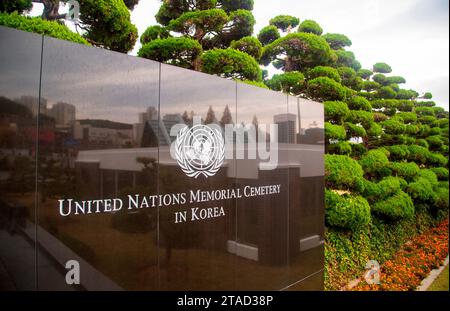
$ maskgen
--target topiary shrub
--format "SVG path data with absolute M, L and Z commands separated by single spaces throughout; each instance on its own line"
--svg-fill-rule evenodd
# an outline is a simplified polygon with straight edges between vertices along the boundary
M 352 151 L 351 156 L 355 158 L 359 158 L 364 154 L 368 151 L 367 150 L 366 148 L 363 144 L 353 143 L 351 145 Z
M 435 192 L 436 194 L 435 202 L 435 206 L 439 209 L 444 210 L 448 210 L 449 208 L 449 190 L 448 186 L 446 187 L 438 187 Z
M 441 154 L 432 152 L 428 152 L 426 156 L 426 158 L 427 156 L 426 163 L 428 166 L 437 167 L 443 167 L 447 165 L 448 161 L 447 157 L 446 157 Z
M 347 116 L 345 120 L 346 121 L 355 124 L 360 124 L 366 129 L 370 128 L 374 121 L 374 118 L 372 113 L 367 111 L 359 110 L 351 110 Z
M 434 135 L 426 138 L 427 143 L 428 142 L 430 150 L 439 150 L 443 145 L 444 144 L 441 138 L 442 137 L 438 135 Z
M 404 123 L 397 121 L 393 119 L 391 119 L 383 122 L 382 123 L 383 128 L 385 133 L 393 135 L 397 135 L 405 133 L 406 127 Z
M 418 165 L 416 163 L 412 162 L 391 162 L 390 164 L 389 162 L 389 167 L 392 171 L 394 176 L 402 177 L 403 178 L 408 181 L 410 181 L 414 180 L 419 173 L 420 169 Z
M 38 17 L 28 17 L 20 15 L 16 13 L 9 14 L 7 13 L 0 13 L 0 25 L 17 29 L 21 30 L 40 34 L 52 37 L 59 39 L 73 42 L 82 44 L 89 45 L 87 40 L 77 33 L 73 32 L 67 27 L 54 21 L 43 20 L 42 18 Z
M 408 157 L 408 161 L 413 161 L 419 164 L 425 164 L 430 153 L 428 149 L 424 147 L 416 145 L 409 145 L 408 148 L 410 153 Z
M 434 168 L 431 168 L 431 172 L 432 170 L 436 175 L 439 181 L 444 181 L 448 180 L 449 174 L 448 169 L 447 169 L 443 167 L 438 167 Z
M 307 74 L 308 80 L 314 79 L 318 77 L 327 77 L 339 83 L 341 82 L 341 78 L 338 71 L 335 68 L 326 66 L 316 66 L 308 71 Z
M 344 229 L 349 229 L 354 231 L 369 224 L 371 220 L 370 211 L 370 206 L 365 198 L 358 196 L 354 196 L 346 195 L 342 196 L 329 190 L 325 190 L 326 216 L 326 222 L 328 226 L 336 227 Z
M 164 27 L 158 25 L 154 25 L 147 28 L 141 36 L 140 39 L 141 44 L 144 44 L 148 43 L 153 40 L 158 39 L 164 39 L 170 37 L 171 37 L 170 32 Z
M 347 156 L 341 155 L 334 155 L 327 154 L 325 157 L 325 180 L 327 187 L 331 189 L 353 190 L 359 191 L 363 191 L 364 184 L 363 171 L 359 163 L 355 160 Z
M 376 149 L 374 150 L 370 150 L 367 154 L 362 156 L 359 162 L 363 169 L 365 173 L 374 176 L 384 176 L 390 173 L 389 166 L 389 160 L 384 150 Z
M 403 179 L 398 177 L 389 176 L 389 177 L 384 178 L 379 182 L 377 183 L 369 181 L 365 181 L 364 193 L 364 197 L 370 202 L 374 202 L 382 200 L 387 198 L 395 194 L 399 191 L 405 189 L 408 183 Z
M 365 129 L 361 126 L 356 125 L 352 123 L 346 122 L 344 125 L 347 131 L 347 139 L 349 139 L 353 137 L 361 137 L 363 138 L 367 136 L 367 133 Z
M 325 117 L 326 121 L 332 121 L 339 124 L 346 118 L 350 111 L 346 103 L 345 103 L 341 101 L 327 101 L 323 103 L 324 105 Z
M 235 41 L 232 41 L 230 47 L 232 48 L 248 54 L 258 60 L 261 58 L 262 54 L 262 50 L 263 48 L 261 43 L 257 38 L 249 36 L 247 36 Z
M 430 183 L 433 187 L 438 186 L 438 180 L 437 176 L 432 170 L 428 169 L 421 169 L 418 174 L 417 178 L 423 178 L 429 181 Z
M 359 96 L 354 96 L 347 101 L 349 108 L 353 110 L 362 110 L 371 112 L 372 111 L 372 107 L 369 101 L 363 97 Z
M 317 35 L 321 35 L 323 31 L 323 30 L 318 23 L 312 20 L 304 20 L 300 25 L 298 29 L 298 32 L 311 33 Z
M 394 146 L 390 146 L 386 147 L 389 152 L 390 152 L 390 157 L 389 155 L 390 160 L 395 161 L 399 161 L 406 160 L 410 154 L 409 149 L 407 145 L 392 145 Z
M 308 82 L 307 93 L 311 98 L 321 101 L 332 100 L 341 100 L 345 98 L 345 90 L 341 84 L 327 77 L 318 77 Z
M 396 194 L 382 201 L 377 202 L 371 205 L 371 212 L 377 215 L 391 220 L 410 219 L 414 216 L 415 210 L 413 202 L 410 196 L 406 193 L 402 191 L 398 191 Z
M 325 136 L 327 139 L 340 140 L 344 140 L 346 137 L 346 132 L 344 126 L 334 125 L 328 122 L 325 122 Z
M 413 182 L 408 185 L 406 191 L 411 197 L 415 203 L 424 203 L 430 205 L 434 204 L 437 198 L 437 196 L 434 191 L 433 186 L 428 179 L 424 178 L 419 178 Z
M 328 145 L 327 153 L 331 154 L 350 155 L 351 155 L 352 151 L 352 144 L 346 141 L 344 142 L 340 142 Z

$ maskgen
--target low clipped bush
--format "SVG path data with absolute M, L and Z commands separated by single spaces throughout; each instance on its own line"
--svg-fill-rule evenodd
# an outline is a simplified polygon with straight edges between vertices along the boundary
M 336 123 L 341 123 L 344 118 L 348 115 L 350 111 L 346 103 L 345 103 L 341 101 L 326 101 L 324 103 L 325 119 L 328 121 L 333 121 Z
M 429 181 L 430 183 L 433 187 L 438 186 L 438 178 L 436 174 L 430 169 L 421 169 L 418 174 L 417 177 L 418 179 L 423 178 Z
M 441 154 L 432 152 L 428 152 L 427 155 L 426 162 L 429 166 L 438 167 L 443 167 L 447 165 L 448 161 L 447 157 L 446 157 Z
M 365 129 L 361 126 L 356 125 L 352 123 L 346 122 L 344 125 L 347 131 L 347 138 L 349 139 L 353 137 L 366 137 L 367 135 L 367 133 Z
M 390 160 L 395 161 L 399 161 L 406 160 L 410 154 L 409 149 L 407 145 L 392 145 L 394 146 L 390 146 L 386 147 L 389 152 L 390 152 L 390 157 L 389 155 Z
M 443 146 L 443 142 L 440 136 L 438 135 L 434 135 L 426 138 L 426 142 L 427 141 L 429 145 L 429 149 L 432 150 L 438 150 Z
M 434 191 L 433 186 L 428 179 L 420 177 L 422 178 L 417 178 L 417 180 L 413 182 L 408 185 L 406 191 L 416 203 L 423 203 L 434 204 L 437 198 L 436 194 Z
M 327 189 L 325 193 L 326 211 L 326 222 L 328 226 L 337 227 L 343 229 L 349 229 L 353 231 L 365 226 L 369 224 L 371 220 L 370 211 L 370 206 L 366 199 L 360 196 L 346 195 L 342 196 Z
M 421 164 L 425 164 L 430 153 L 428 149 L 424 147 L 416 145 L 409 145 L 408 148 L 410 153 L 407 160 L 412 161 Z
M 341 78 L 338 71 L 335 68 L 326 66 L 316 66 L 308 71 L 306 75 L 309 80 L 314 79 L 318 77 L 327 77 L 340 83 L 341 82 Z
M 388 164 L 394 176 L 402 177 L 403 178 L 408 181 L 410 181 L 414 180 L 419 173 L 420 169 L 418 165 L 416 163 L 412 162 L 392 162 Z
M 382 122 L 382 124 L 383 128 L 385 132 L 385 133 L 390 134 L 397 135 L 405 133 L 406 129 L 406 127 L 404 123 L 393 119 L 392 119 Z
M 431 172 L 432 170 L 436 175 L 439 181 L 443 181 L 448 180 L 449 174 L 448 169 L 447 169 L 443 167 L 438 167 L 434 168 L 431 168 Z
M 343 86 L 339 83 L 327 77 L 318 77 L 308 82 L 307 91 L 308 95 L 313 98 L 324 101 L 329 100 L 341 100 L 345 98 L 345 91 Z
M 362 168 L 366 174 L 375 175 L 383 175 L 388 170 L 389 160 L 384 151 L 379 149 L 371 150 L 366 154 L 362 156 L 359 162 Z
M 328 148 L 327 152 L 331 154 L 347 155 L 351 155 L 352 153 L 352 144 L 346 141 L 342 142 L 340 142 L 332 144 L 329 145 Z
M 374 121 L 374 117 L 372 113 L 367 111 L 359 110 L 351 110 L 347 116 L 345 120 L 346 121 L 355 124 L 359 124 L 363 125 L 364 128 L 370 128 L 370 127 Z
M 332 124 L 328 122 L 325 122 L 325 135 L 327 139 L 340 140 L 344 140 L 346 137 L 346 132 L 344 127 L 342 126 Z
M 59 39 L 73 42 L 82 44 L 89 45 L 87 40 L 77 33 L 73 32 L 66 26 L 58 23 L 59 22 L 44 20 L 39 17 L 28 17 L 20 15 L 16 13 L 0 13 L 0 25 L 17 29 L 21 30 L 40 34 L 52 37 Z
M 366 98 L 359 96 L 354 96 L 347 101 L 349 108 L 353 110 L 362 110 L 371 112 L 372 111 L 372 107 L 370 103 Z
M 356 143 L 352 143 L 351 145 L 352 151 L 351 156 L 354 157 L 359 158 L 364 154 L 368 151 L 367 150 L 366 147 L 362 144 Z
M 435 202 L 435 206 L 439 209 L 444 210 L 448 210 L 449 208 L 449 190 L 448 186 L 446 187 L 438 187 L 435 192 L 436 194 Z
M 371 205 L 371 211 L 375 214 L 384 218 L 387 218 L 391 220 L 410 219 L 414 216 L 415 208 L 412 200 L 410 196 L 406 193 L 402 191 L 398 191 L 396 194 L 384 200 L 375 203 Z
M 358 162 L 348 156 L 342 155 L 336 155 L 327 154 L 325 157 L 325 181 L 328 188 L 333 189 L 351 190 L 362 191 L 364 186 L 363 170 Z
M 368 202 L 373 202 L 377 201 L 382 200 L 393 195 L 399 191 L 405 189 L 408 183 L 403 179 L 398 177 L 389 176 L 384 178 L 378 183 L 370 181 L 365 181 L 364 193 L 364 197 L 370 201 Z

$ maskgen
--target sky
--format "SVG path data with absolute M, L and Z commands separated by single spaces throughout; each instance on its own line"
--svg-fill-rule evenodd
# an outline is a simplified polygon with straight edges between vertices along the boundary
M 306 19 L 313 19 L 321 25 L 325 33 L 342 33 L 349 37 L 353 42 L 352 46 L 347 49 L 353 52 L 364 68 L 371 69 L 373 64 L 380 62 L 388 63 L 393 69 L 392 75 L 401 75 L 408 81 L 401 88 L 412 88 L 420 93 L 431 92 L 437 105 L 449 109 L 449 4 L 448 0 L 312 0 L 254 0 L 254 7 L 253 14 L 256 20 L 254 34 L 269 23 L 270 19 L 276 15 L 285 14 L 296 16 L 302 21 Z M 137 26 L 140 35 L 148 26 L 157 24 L 154 17 L 162 3 L 158 0 L 141 0 L 131 14 L 133 23 Z M 131 54 L 136 55 L 141 44 L 137 43 Z

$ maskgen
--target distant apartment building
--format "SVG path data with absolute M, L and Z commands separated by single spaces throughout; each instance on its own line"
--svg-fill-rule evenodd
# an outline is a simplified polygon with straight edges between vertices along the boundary
M 48 110 L 48 115 L 54 118 L 57 126 L 69 126 L 73 124 L 73 123 L 76 119 L 76 108 L 74 105 L 62 102 L 59 102 L 55 104 Z
M 99 148 L 114 148 L 128 146 L 126 145 L 133 146 L 133 126 L 130 124 L 115 122 L 107 120 L 91 120 L 87 119 L 85 120 L 78 120 L 74 123 L 73 130 L 73 138 L 81 142 L 82 144 L 90 147 L 95 146 Z

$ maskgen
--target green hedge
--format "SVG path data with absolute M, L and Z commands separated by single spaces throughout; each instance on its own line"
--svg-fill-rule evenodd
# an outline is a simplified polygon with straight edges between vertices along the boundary
M 385 217 L 391 220 L 410 219 L 414 216 L 415 208 L 410 196 L 406 193 L 402 191 L 398 191 L 396 194 L 390 197 L 385 200 L 374 203 L 371 207 L 371 211 L 376 214 L 380 216 Z
M 342 196 L 327 189 L 325 194 L 326 210 L 326 222 L 328 226 L 336 227 L 344 229 L 356 230 L 369 224 L 371 220 L 370 211 L 370 206 L 366 199 L 360 196 L 354 196 L 346 195 Z
M 353 159 L 348 156 L 342 155 L 336 155 L 327 154 L 325 157 L 325 179 L 328 189 L 353 189 L 357 191 L 362 191 L 364 187 L 363 171 L 361 167 L 357 161 Z
M 89 45 L 88 41 L 78 34 L 71 31 L 69 28 L 54 21 L 50 21 L 44 20 L 39 17 L 30 17 L 22 16 L 16 13 L 6 14 L 8 13 L 0 13 L 0 25 L 17 29 L 21 30 L 40 34 L 64 40 L 82 44 Z

